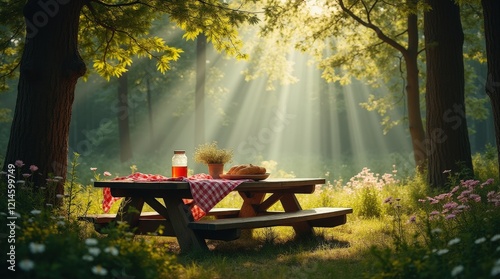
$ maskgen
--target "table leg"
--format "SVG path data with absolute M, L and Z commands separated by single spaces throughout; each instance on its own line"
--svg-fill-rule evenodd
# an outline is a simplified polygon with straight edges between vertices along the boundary
M 287 193 L 282 196 L 281 200 L 280 200 L 285 211 L 286 212 L 293 212 L 298 211 L 302 209 L 294 193 Z M 293 225 L 293 227 L 297 237 L 305 237 L 313 235 L 314 231 L 312 226 L 310 226 L 308 222 L 301 222 Z
M 243 199 L 243 203 L 239 213 L 239 217 L 248 217 L 257 216 L 258 212 L 257 211 L 257 207 L 263 202 L 265 195 L 265 193 L 253 193 L 239 192 L 240 195 Z
M 172 195 L 168 195 L 164 200 L 169 219 L 172 225 L 179 244 L 182 252 L 187 252 L 193 250 L 208 250 L 205 240 L 194 233 L 188 226 L 189 221 L 191 214 L 189 210 L 185 205 L 182 198 Z

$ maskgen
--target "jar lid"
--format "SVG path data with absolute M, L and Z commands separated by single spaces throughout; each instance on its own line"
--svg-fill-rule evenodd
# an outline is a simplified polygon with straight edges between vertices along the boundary
M 174 154 L 185 154 L 185 150 L 174 150 Z

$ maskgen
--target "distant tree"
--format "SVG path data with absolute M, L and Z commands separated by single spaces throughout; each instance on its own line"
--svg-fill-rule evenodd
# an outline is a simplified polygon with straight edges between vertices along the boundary
M 159 37 L 150 36 L 148 31 L 152 21 L 163 15 L 168 15 L 170 20 L 185 30 L 185 39 L 193 39 L 203 32 L 218 51 L 224 51 L 230 55 L 243 56 L 239 51 L 241 44 L 235 27 L 244 22 L 256 23 L 258 18 L 253 14 L 235 9 L 216 0 L 150 1 L 120 1 L 76 0 L 72 1 L 52 0 L 46 1 L 30 0 L 28 1 L 9 1 L 0 7 L 0 12 L 2 25 L 0 50 L 11 55 L 2 59 L 6 62 L 1 70 L 2 77 L 11 77 L 19 64 L 20 70 L 17 101 L 11 128 L 10 137 L 4 163 L 4 167 L 19 159 L 25 161 L 25 167 L 31 164 L 37 165 L 41 174 L 34 184 L 43 185 L 48 174 L 66 176 L 69 128 L 75 87 L 78 79 L 87 73 L 86 63 L 92 61 L 94 70 L 105 78 L 120 76 L 132 62 L 132 55 L 143 56 L 157 60 L 157 69 L 163 72 L 168 71 L 170 62 L 180 56 L 180 50 L 169 46 Z M 60 193 L 64 190 L 60 183 L 56 192 Z M 24 25 L 21 19 L 24 14 Z
M 378 111 L 382 116 L 385 131 L 399 123 L 390 119 L 389 112 L 400 97 L 401 87 L 406 93 L 406 102 L 408 126 L 412 144 L 415 164 L 423 168 L 426 162 L 425 135 L 421 113 L 418 56 L 424 46 L 419 41 L 419 32 L 422 28 L 418 15 L 422 10 L 422 4 L 416 0 L 410 0 L 395 4 L 385 1 L 342 1 L 287 1 L 285 5 L 280 0 L 271 1 L 272 5 L 267 10 L 267 24 L 263 31 L 265 35 L 280 34 L 279 40 L 288 40 L 301 50 L 313 54 L 319 62 L 319 66 L 323 71 L 323 78 L 330 82 L 338 82 L 344 85 L 350 82 L 350 78 L 357 78 L 367 82 L 375 87 L 379 87 L 383 83 L 392 91 L 378 100 L 374 96 L 365 104 L 365 108 Z M 402 81 L 394 78 L 402 75 Z
M 130 127 L 129 120 L 130 118 L 128 98 L 129 92 L 129 84 L 128 73 L 124 72 L 118 79 L 118 85 L 117 89 L 118 97 L 118 107 L 117 111 L 118 127 L 118 133 L 120 152 L 120 158 L 121 162 L 126 162 L 133 158 L 132 146 L 130 134 Z
M 490 97 L 493 113 L 496 139 L 497 153 L 499 165 L 499 175 L 500 173 L 500 30 L 498 26 L 500 26 L 500 1 L 494 0 L 482 0 L 483 13 L 484 19 L 484 28 L 486 43 L 487 65 L 488 70 L 487 75 L 487 79 L 485 87 L 486 93 Z
M 460 16 L 460 9 L 454 0 L 425 0 L 430 9 L 424 13 L 424 31 L 426 47 L 426 66 L 427 70 L 426 99 L 427 116 L 426 121 L 426 132 L 428 140 L 428 181 L 431 186 L 438 187 L 445 186 L 449 175 L 448 171 L 452 173 L 461 173 L 463 177 L 469 177 L 473 174 L 473 170 L 467 124 L 465 114 L 463 45 L 464 39 Z

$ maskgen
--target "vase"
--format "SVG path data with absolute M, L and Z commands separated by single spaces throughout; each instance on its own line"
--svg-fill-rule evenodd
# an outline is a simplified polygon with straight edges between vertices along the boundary
M 208 171 L 210 176 L 215 179 L 220 179 L 220 174 L 223 174 L 224 164 L 208 164 Z

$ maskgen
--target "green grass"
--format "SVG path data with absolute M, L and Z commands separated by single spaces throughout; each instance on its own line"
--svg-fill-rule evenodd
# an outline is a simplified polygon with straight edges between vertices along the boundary
M 335 207 L 353 207 L 354 213 L 348 215 L 346 224 L 333 228 L 315 228 L 315 236 L 309 239 L 294 240 L 294 231 L 289 227 L 257 229 L 245 233 L 236 241 L 207 241 L 210 251 L 181 254 L 176 239 L 171 237 L 137 236 L 132 239 L 122 228 L 111 230 L 107 236 L 97 234 L 90 224 L 76 221 L 77 216 L 87 213 L 101 213 L 102 190 L 70 180 L 77 172 L 73 170 L 66 185 L 68 197 L 64 198 L 64 207 L 54 208 L 44 205 L 37 193 L 26 187 L 19 187 L 16 193 L 17 209 L 22 216 L 16 242 L 18 260 L 27 259 L 35 263 L 34 268 L 24 272 L 18 269 L 17 278 L 65 278 L 62 273 L 75 271 L 72 278 L 88 278 L 96 275 L 93 269 L 98 264 L 107 269 L 107 274 L 98 278 L 113 278 L 110 276 L 135 276 L 139 278 L 268 278 L 272 279 L 283 278 L 500 278 L 500 272 L 500 247 L 500 206 L 491 206 L 487 193 L 500 193 L 498 183 L 478 187 L 476 192 L 483 197 L 482 203 L 470 203 L 468 210 L 453 219 L 431 220 L 427 215 L 433 210 L 441 210 L 443 204 L 432 204 L 419 201 L 446 192 L 428 189 L 421 176 L 400 178 L 392 169 L 386 174 L 377 175 L 366 169 L 348 181 L 329 181 L 326 185 L 318 186 L 315 193 L 297 196 L 303 208 L 328 206 Z M 497 177 L 496 165 L 476 157 L 476 170 L 481 183 L 492 176 Z M 81 261 L 89 253 L 84 241 L 89 238 L 98 239 L 100 252 L 92 262 Z M 216 206 L 221 207 L 239 207 L 242 201 L 237 193 L 232 193 Z M 45 245 L 45 252 L 35 254 L 30 248 L 33 243 Z M 121 253 L 115 257 L 102 251 L 116 246 Z M 6 185 L 1 181 L 0 198 L 5 199 Z M 0 238 L 0 246 L 6 250 L 9 246 L 5 238 Z M 450 247 L 449 241 L 460 238 L 459 244 Z M 33 213 L 32 209 L 44 209 L 40 215 Z M 1 203 L 0 212 L 7 212 L 6 205 Z M 119 202 L 112 206 L 111 212 L 116 212 Z M 280 210 L 280 204 L 273 206 L 270 210 Z M 5 214 L 0 219 L 6 223 Z

